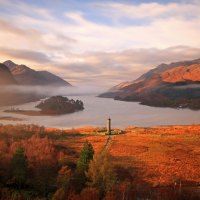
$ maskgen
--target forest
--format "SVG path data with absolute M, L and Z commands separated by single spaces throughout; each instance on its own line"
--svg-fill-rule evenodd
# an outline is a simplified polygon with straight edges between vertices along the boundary
M 109 161 L 109 157 L 104 146 L 98 153 L 95 153 L 94 149 L 91 143 L 86 140 L 83 144 L 80 152 L 75 162 L 72 162 L 67 159 L 66 150 L 62 145 L 56 142 L 70 136 L 65 136 L 62 131 L 56 130 L 54 134 L 49 134 L 49 131 L 45 131 L 45 128 L 34 125 L 19 125 L 15 126 L 9 125 L 6 126 L 0 125 L 0 182 L 1 186 L 0 193 L 0 199 L 51 199 L 55 200 L 62 199 L 110 199 L 111 192 L 118 183 L 117 175 L 112 165 Z M 68 154 L 76 154 L 76 152 L 68 152 Z M 73 133 L 75 138 L 78 133 Z
M 0 199 L 5 200 L 23 200 L 30 199 L 40 200 L 44 199 L 61 200 L 88 200 L 92 199 L 97 200 L 123 200 L 142 199 L 198 199 L 199 193 L 192 191 L 186 187 L 182 187 L 181 184 L 185 185 L 184 180 L 185 174 L 178 175 L 179 171 L 175 172 L 176 168 L 172 169 L 159 164 L 160 168 L 153 172 L 151 168 L 146 171 L 146 163 L 141 163 L 136 156 L 148 151 L 148 147 L 138 145 L 138 140 L 133 133 L 130 135 L 126 134 L 109 136 L 102 134 L 103 128 L 88 128 L 65 130 L 53 129 L 42 127 L 35 125 L 0 125 Z M 140 133 L 141 129 L 136 130 L 145 143 L 146 141 L 144 133 Z M 196 171 L 192 171 L 195 166 L 191 163 L 192 168 L 187 169 L 192 173 L 196 173 Z M 129 144 L 135 139 L 135 147 Z M 177 174 L 172 181 L 173 172 Z M 133 128 L 125 131 L 133 132 Z M 154 154 L 151 151 L 151 160 Z M 189 166 L 183 166 L 182 169 L 186 168 Z M 142 131 L 147 131 L 147 128 Z M 184 173 L 183 169 L 181 173 Z

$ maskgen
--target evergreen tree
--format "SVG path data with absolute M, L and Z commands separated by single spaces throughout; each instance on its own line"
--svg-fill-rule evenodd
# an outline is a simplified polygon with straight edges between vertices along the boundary
M 77 169 L 72 179 L 72 185 L 76 192 L 76 193 L 80 193 L 81 191 L 85 186 L 87 179 L 86 175 L 85 174 L 87 171 L 88 170 L 90 161 L 93 159 L 94 151 L 92 144 L 87 141 L 84 144 L 82 151 L 81 151 L 79 159 L 77 163 Z
M 89 164 L 92 159 L 93 159 L 94 151 L 92 144 L 87 141 L 84 144 L 84 146 L 80 154 L 79 161 L 78 159 L 77 165 L 77 169 L 78 171 L 82 171 L 83 172 L 88 170 Z
M 16 151 L 13 156 L 11 160 L 11 168 L 12 182 L 16 184 L 18 188 L 21 188 L 22 185 L 25 184 L 27 175 L 27 171 L 28 165 L 27 158 L 22 147 L 20 145 L 16 150 Z

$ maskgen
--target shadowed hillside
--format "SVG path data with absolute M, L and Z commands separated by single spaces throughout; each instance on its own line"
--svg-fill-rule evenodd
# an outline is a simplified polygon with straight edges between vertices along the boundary
M 5 85 L 16 85 L 17 83 L 16 81 L 12 75 L 10 71 L 5 65 L 0 63 L 0 86 Z

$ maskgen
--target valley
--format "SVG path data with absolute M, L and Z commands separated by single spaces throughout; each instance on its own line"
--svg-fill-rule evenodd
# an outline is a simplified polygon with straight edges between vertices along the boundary
M 0 200 L 200 200 L 200 36 L 200 0 L 34 0 L 0 0 Z

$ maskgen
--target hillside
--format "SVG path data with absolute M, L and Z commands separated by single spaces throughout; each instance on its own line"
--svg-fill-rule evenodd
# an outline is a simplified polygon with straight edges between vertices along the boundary
M 193 109 L 200 109 L 200 59 L 197 60 L 172 63 L 168 65 L 166 64 L 161 64 L 156 68 L 144 74 L 140 77 L 134 81 L 122 83 L 112 88 L 107 92 L 100 95 L 100 97 L 109 97 L 113 98 L 117 100 L 130 101 L 136 101 L 142 104 L 153 106 L 172 107 L 181 107 L 179 108 L 187 107 Z
M 8 68 L 8 67 L 3 64 L 0 63 L 0 87 L 1 85 L 0 94 L 0 106 L 12 105 L 24 103 L 32 101 L 38 100 L 44 97 L 43 95 L 39 95 L 32 92 L 27 92 L 26 94 L 22 92 L 18 91 L 16 91 L 16 86 L 18 86 L 18 83 L 13 76 Z M 14 88 L 15 86 L 15 90 Z
M 7 67 L 3 64 L 0 63 L 0 85 L 15 85 L 16 83 L 15 79 L 14 78 Z
M 12 74 L 16 80 L 20 85 L 29 85 L 33 86 L 38 85 L 45 86 L 49 85 L 50 86 L 71 86 L 71 84 L 59 77 L 47 71 L 36 71 L 30 68 L 25 65 L 19 65 L 9 60 L 7 61 L 4 62 L 4 63 L 10 70 Z
M 47 94 L 43 94 L 35 92 L 35 91 L 30 89 L 25 92 L 19 88 L 17 87 L 14 88 L 13 86 L 45 86 L 64 87 L 72 86 L 69 83 L 57 76 L 47 71 L 36 71 L 24 65 L 18 65 L 9 60 L 5 62 L 3 63 L 5 64 L 0 64 L 0 84 L 2 87 L 0 91 L 0 106 L 15 105 L 29 102 L 34 101 L 36 101 L 47 96 Z

